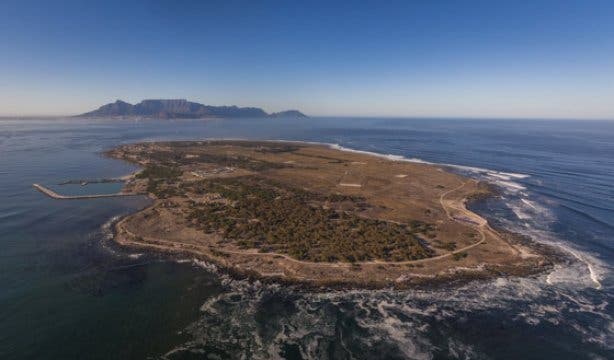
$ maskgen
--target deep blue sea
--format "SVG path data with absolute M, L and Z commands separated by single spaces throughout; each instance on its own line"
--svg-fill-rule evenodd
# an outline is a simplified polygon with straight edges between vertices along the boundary
M 614 121 L 315 118 L 302 120 L 278 119 L 209 120 L 0 120 L 0 359 L 217 359 L 222 358 L 359 359 L 614 359 Z M 102 157 L 102 151 L 121 144 L 147 140 L 207 138 L 278 139 L 313 141 L 422 161 L 449 164 L 450 169 L 492 182 L 501 188 L 502 197 L 476 205 L 476 210 L 496 224 L 560 248 L 569 259 L 547 273 L 527 278 L 503 278 L 444 288 L 408 290 L 306 292 L 295 288 L 235 280 L 205 263 L 188 258 L 170 258 L 123 249 L 113 244 L 110 226 L 115 219 L 148 205 L 148 200 L 141 197 L 62 201 L 48 198 L 32 188 L 32 183 L 41 183 L 61 190 L 60 182 L 72 179 L 99 179 L 125 175 L 135 170 L 132 165 Z

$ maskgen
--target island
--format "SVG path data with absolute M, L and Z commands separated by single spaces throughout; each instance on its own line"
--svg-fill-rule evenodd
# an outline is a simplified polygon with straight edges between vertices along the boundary
M 217 106 L 205 105 L 195 102 L 188 101 L 184 99 L 148 99 L 133 105 L 127 102 L 120 100 L 102 106 L 95 110 L 78 115 L 76 117 L 147 118 L 170 119 L 177 119 L 184 118 L 188 119 L 203 118 L 264 118 L 268 117 L 275 118 L 303 118 L 308 116 L 297 110 L 288 110 L 269 114 L 260 108 L 252 107 L 222 106 Z
M 390 159 L 372 154 L 339 150 L 327 145 L 295 142 L 210 140 L 206 141 L 158 142 L 122 145 L 107 152 L 108 156 L 138 164 L 143 168 L 125 184 L 125 192 L 146 193 L 154 200 L 150 206 L 117 222 L 115 240 L 118 244 L 202 258 L 234 274 L 260 279 L 315 286 L 376 288 L 389 287 L 403 288 L 424 283 L 535 273 L 549 264 L 547 257 L 513 234 L 494 228 L 483 218 L 466 207 L 468 201 L 491 195 L 490 185 L 451 172 L 440 166 Z

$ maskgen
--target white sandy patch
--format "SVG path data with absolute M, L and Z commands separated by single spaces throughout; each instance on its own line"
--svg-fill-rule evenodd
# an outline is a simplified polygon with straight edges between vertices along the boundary
M 337 185 L 347 187 L 362 187 L 362 185 L 361 184 L 351 183 L 340 183 Z

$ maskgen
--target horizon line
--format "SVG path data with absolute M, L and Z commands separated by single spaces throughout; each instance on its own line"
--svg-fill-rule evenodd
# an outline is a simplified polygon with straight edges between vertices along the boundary
M 479 120 L 483 121 L 494 120 L 502 120 L 521 121 L 525 120 L 544 121 L 614 121 L 614 117 L 610 118 L 594 117 L 579 118 L 577 117 L 518 117 L 496 116 L 467 116 L 459 115 L 449 116 L 427 115 L 400 115 L 396 116 L 390 115 L 310 115 L 306 114 L 308 118 L 328 118 L 349 119 L 353 118 L 364 119 L 386 119 L 409 120 L 427 119 L 432 120 Z M 0 120 L 25 120 L 48 119 L 73 119 L 77 120 L 88 119 L 110 119 L 115 117 L 110 116 L 106 117 L 86 117 L 79 114 L 75 115 L 11 115 L 13 114 L 4 115 L 0 114 Z M 157 119 L 160 120 L 205 120 L 209 118 L 189 118 L 181 119 Z M 238 118 L 223 118 L 223 120 L 230 120 Z M 147 117 L 148 120 L 156 120 L 155 116 L 154 118 Z M 128 119 L 129 115 L 124 118 Z

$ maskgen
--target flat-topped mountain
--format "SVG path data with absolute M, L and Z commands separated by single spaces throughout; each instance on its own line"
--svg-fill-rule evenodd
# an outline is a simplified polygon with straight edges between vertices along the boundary
M 260 108 L 252 107 L 222 106 L 216 106 L 206 105 L 181 99 L 148 99 L 134 105 L 120 100 L 102 106 L 96 110 L 79 115 L 79 117 L 140 117 L 163 118 L 230 118 L 253 117 L 307 117 L 298 110 L 292 110 L 269 114 Z

